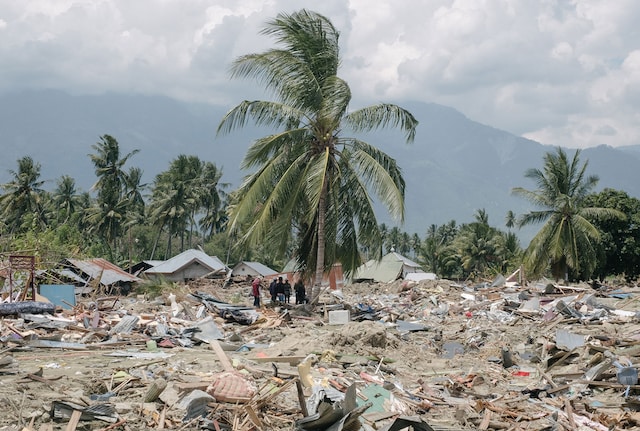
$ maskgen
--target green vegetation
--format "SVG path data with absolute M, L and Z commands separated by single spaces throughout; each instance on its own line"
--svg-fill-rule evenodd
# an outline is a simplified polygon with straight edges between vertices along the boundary
M 158 174 L 151 185 L 141 184 L 139 168 L 126 166 L 133 153 L 121 158 L 117 139 L 103 137 L 98 145 L 109 142 L 110 158 L 119 169 L 96 169 L 96 185 L 91 193 L 78 190 L 72 177 L 61 176 L 52 192 L 45 191 L 40 176 L 40 164 L 27 157 L 18 160 L 16 171 L 10 170 L 11 181 L 1 185 L 3 193 L 0 197 L 0 252 L 35 254 L 44 267 L 68 257 L 106 257 L 123 266 L 155 255 L 166 259 L 189 247 L 202 247 L 206 252 L 232 264 L 241 260 L 255 260 L 280 270 L 296 249 L 292 244 L 297 239 L 299 219 L 293 221 L 285 251 L 279 256 L 273 252 L 272 237 L 266 236 L 251 247 L 236 247 L 240 243 L 238 232 L 227 229 L 227 184 L 221 183 L 222 171 L 195 156 L 180 155 L 170 162 L 168 169 Z M 422 264 L 424 269 L 450 279 L 490 279 L 499 274 L 510 273 L 527 262 L 527 272 L 538 269 L 534 275 L 558 276 L 584 280 L 616 276 L 635 281 L 640 273 L 640 202 L 622 191 L 606 189 L 598 193 L 590 193 L 596 177 L 585 177 L 586 165 L 579 164 L 578 153 L 570 161 L 562 150 L 545 155 L 543 171 L 531 170 L 526 173 L 544 187 L 523 194 L 536 197 L 538 202 L 549 202 L 557 204 L 518 217 L 509 210 L 504 219 L 506 231 L 490 225 L 486 209 L 477 209 L 472 222 L 460 224 L 453 220 L 441 225 L 429 225 L 423 238 L 383 224 L 378 226 L 379 243 L 358 243 L 359 258 L 363 261 L 394 250 Z M 592 233 L 593 229 L 581 227 L 586 222 L 595 229 L 597 237 L 588 237 L 587 247 L 563 248 L 576 251 L 578 267 L 568 265 L 575 260 L 565 259 L 567 270 L 557 272 L 558 264 L 550 265 L 551 254 L 532 266 L 532 258 L 543 254 L 534 246 L 544 243 L 539 236 L 548 232 L 562 232 L 544 226 L 524 253 L 512 228 L 548 214 L 545 226 L 558 220 L 566 228 L 572 224 L 574 231 Z M 119 215 L 100 212 L 109 202 L 115 202 Z M 114 222 L 92 223 L 97 213 L 105 219 L 114 218 Z M 118 172 L 110 181 L 101 174 Z M 238 193 L 231 193 L 232 199 L 238 199 Z M 574 190 L 569 195 L 559 190 Z
M 586 206 L 609 208 L 619 211 L 625 216 L 605 219 L 590 218 L 591 222 L 596 226 L 601 233 L 601 240 L 597 247 L 597 263 L 593 275 L 602 281 L 608 276 L 616 276 L 624 278 L 629 282 L 637 280 L 640 275 L 640 200 L 629 196 L 626 192 L 610 189 L 605 189 L 599 193 L 589 195 L 585 201 Z
M 537 189 L 532 191 L 519 187 L 513 189 L 514 193 L 522 196 L 541 209 L 524 214 L 518 221 L 519 227 L 534 223 L 545 222 L 542 227 L 532 240 L 525 253 L 525 264 L 529 274 L 540 275 L 550 266 L 552 274 L 556 279 L 569 280 L 569 269 L 577 276 L 591 276 L 597 265 L 596 250 L 601 238 L 600 232 L 590 219 L 610 219 L 615 217 L 624 218 L 623 214 L 611 208 L 587 206 L 587 198 L 598 182 L 598 176 L 586 176 L 587 163 L 581 164 L 579 158 L 580 151 L 578 149 L 570 161 L 563 149 L 559 148 L 555 153 L 545 153 L 543 170 L 533 168 L 526 171 L 525 176 L 535 181 Z

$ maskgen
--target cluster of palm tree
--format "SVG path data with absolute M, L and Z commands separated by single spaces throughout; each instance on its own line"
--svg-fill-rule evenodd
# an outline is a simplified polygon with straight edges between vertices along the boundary
M 490 225 L 487 212 L 483 208 L 474 213 L 474 222 L 458 225 L 454 219 L 442 225 L 431 224 L 427 229 L 425 237 L 422 241 L 417 234 L 409 235 L 395 227 L 389 230 L 382 224 L 381 229 L 385 232 L 384 241 L 386 252 L 396 251 L 421 263 L 424 269 L 446 278 L 466 279 L 471 278 L 488 278 L 511 272 L 521 264 L 522 250 L 516 234 L 510 230 L 506 232 Z
M 181 239 L 181 251 L 185 246 L 185 236 L 190 247 L 197 240 L 201 244 L 213 234 L 223 231 L 226 218 L 226 184 L 221 183 L 222 172 L 214 163 L 201 161 L 198 157 L 181 155 L 171 162 L 168 170 L 158 174 L 151 185 L 142 184 L 142 169 L 125 166 L 138 150 L 122 155 L 118 141 L 110 135 L 105 135 L 92 148 L 94 152 L 88 155 L 94 167 L 97 180 L 89 192 L 79 192 L 73 178 L 67 175 L 60 177 L 52 193 L 43 189 L 44 181 L 40 179 L 41 165 L 28 156 L 18 159 L 18 171 L 9 171 L 13 179 L 1 186 L 4 193 L 0 197 L 0 217 L 4 250 L 15 251 L 16 243 L 33 234 L 59 236 L 73 239 L 64 252 L 95 256 L 104 256 L 118 263 L 128 263 L 134 257 L 153 258 L 161 238 L 167 239 L 162 255 L 169 258 L 172 254 L 171 241 L 176 237 Z M 41 253 L 38 249 L 29 251 Z
M 421 251 L 422 241 L 417 233 L 411 234 L 403 232 L 397 225 L 390 229 L 388 227 L 384 222 L 380 226 L 380 230 L 382 237 L 382 243 L 383 251 L 389 252 L 389 251 L 393 250 L 403 255 L 417 258 Z
M 202 161 L 196 156 L 181 155 L 172 161 L 168 170 L 157 175 L 152 188 L 151 199 L 149 207 L 150 222 L 156 227 L 157 235 L 151 255 L 153 257 L 162 233 L 166 232 L 168 241 L 166 251 L 167 255 L 172 255 L 171 239 L 176 234 L 180 239 L 180 249 L 185 250 L 185 235 L 188 240 L 188 248 L 194 247 L 194 234 L 206 240 L 214 234 L 222 231 L 226 222 L 226 214 L 223 207 L 226 197 L 224 189 L 228 186 L 220 182 L 223 173 L 214 163 Z

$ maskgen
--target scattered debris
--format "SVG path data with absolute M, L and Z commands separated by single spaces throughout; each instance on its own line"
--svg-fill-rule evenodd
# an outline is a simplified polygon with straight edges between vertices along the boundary
M 80 298 L 71 308 L 31 308 L 5 314 L 0 323 L 0 404 L 4 406 L 0 430 L 98 429 L 107 430 L 185 429 L 234 430 L 402 430 L 408 428 L 421 431 L 530 429 L 583 430 L 640 429 L 640 386 L 637 381 L 640 346 L 637 288 L 566 286 L 543 282 L 525 287 L 501 277 L 471 287 L 446 280 L 395 281 L 391 283 L 345 285 L 339 292 L 324 292 L 313 313 L 304 305 L 270 304 L 267 297 L 261 309 L 252 308 L 247 286 L 216 279 L 197 279 L 157 299 L 134 296 Z

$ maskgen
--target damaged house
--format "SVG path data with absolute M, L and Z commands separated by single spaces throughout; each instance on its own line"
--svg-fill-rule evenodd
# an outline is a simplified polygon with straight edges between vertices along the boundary
M 409 259 L 394 251 L 392 251 L 379 260 L 369 260 L 358 268 L 354 273 L 352 279 L 353 282 L 366 281 L 385 283 L 389 283 L 399 279 L 404 279 L 410 274 L 420 273 L 423 274 L 430 274 L 424 272 L 419 264 Z
M 204 277 L 211 278 L 224 278 L 230 270 L 220 259 L 214 256 L 209 256 L 205 252 L 194 249 L 189 249 L 179 254 L 168 260 L 162 262 L 151 268 L 144 271 L 144 275 L 150 279 L 161 279 L 173 282 L 182 282 Z
M 232 277 L 240 277 L 244 278 L 248 277 L 253 278 L 259 276 L 265 278 L 275 276 L 279 274 L 278 272 L 261 263 L 257 262 L 243 261 L 233 267 L 231 274 Z
M 94 258 L 84 260 L 76 259 L 65 259 L 55 268 L 48 270 L 39 272 L 37 276 L 40 284 L 48 283 L 53 284 L 69 284 L 75 286 L 75 295 L 91 294 L 95 289 L 107 293 L 129 294 L 135 284 L 143 280 L 125 271 L 116 265 L 102 258 Z

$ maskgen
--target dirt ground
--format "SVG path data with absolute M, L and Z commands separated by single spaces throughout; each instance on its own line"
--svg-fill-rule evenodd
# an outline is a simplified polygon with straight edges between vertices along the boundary
M 355 284 L 324 295 L 315 313 L 298 306 L 266 306 L 258 311 L 258 319 L 250 325 L 224 318 L 207 308 L 189 293 L 204 292 L 227 304 L 250 306 L 249 287 L 239 283 L 223 289 L 219 283 L 203 281 L 176 290 L 173 304 L 167 292 L 157 298 L 132 295 L 119 299 L 100 312 L 99 321 L 90 305 L 82 303 L 55 318 L 76 323 L 52 329 L 29 318 L 4 317 L 0 323 L 3 348 L 0 358 L 0 430 L 22 430 L 289 429 L 296 429 L 296 422 L 304 417 L 294 380 L 304 380 L 297 366 L 302 362 L 310 364 L 308 375 L 316 385 L 342 391 L 355 382 L 359 403 L 373 403 L 360 418 L 363 429 L 381 429 L 399 416 L 419 418 L 435 430 L 472 429 L 557 430 L 640 429 L 638 380 L 626 386 L 619 383 L 620 364 L 636 369 L 640 352 L 640 327 L 636 314 L 638 289 L 630 287 L 595 290 L 588 286 L 467 287 L 443 280 L 408 285 L 400 281 L 389 284 Z M 256 390 L 248 409 L 245 404 L 207 400 L 204 420 L 187 418 L 190 407 L 179 407 L 181 397 L 196 389 L 204 390 L 230 367 Z M 185 336 L 156 336 L 160 324 L 178 333 L 208 315 L 224 335 L 219 342 L 229 363 L 221 361 L 220 351 L 208 342 L 180 345 Z M 126 316 L 140 317 L 131 332 L 116 333 L 111 330 Z M 332 311 L 349 310 L 350 322 L 330 325 Z M 152 386 L 160 381 L 168 387 L 157 397 L 149 396 Z M 303 387 L 303 398 L 310 399 L 314 388 Z M 73 410 L 85 410 L 82 416 L 74 417 Z M 95 413 L 96 404 L 108 409 Z

